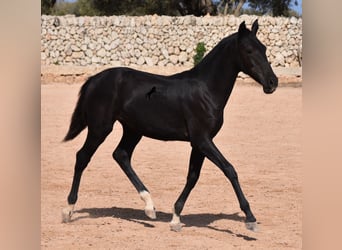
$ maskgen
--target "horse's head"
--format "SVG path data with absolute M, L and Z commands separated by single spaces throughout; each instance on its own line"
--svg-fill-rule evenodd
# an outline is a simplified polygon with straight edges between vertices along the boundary
M 242 22 L 239 27 L 238 34 L 238 48 L 240 56 L 240 67 L 242 71 L 250 76 L 259 83 L 263 86 L 264 93 L 269 94 L 273 93 L 276 89 L 278 85 L 278 78 L 274 73 L 267 59 L 266 54 L 266 47 L 257 39 L 256 35 L 258 28 L 258 22 L 259 21 L 255 20 L 252 26 L 252 31 L 246 28 L 245 22 Z

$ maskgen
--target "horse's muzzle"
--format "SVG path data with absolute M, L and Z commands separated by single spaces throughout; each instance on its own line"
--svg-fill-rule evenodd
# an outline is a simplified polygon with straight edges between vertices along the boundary
M 267 83 L 263 86 L 263 90 L 265 94 L 271 94 L 275 91 L 278 86 L 278 79 L 275 75 L 271 77 L 270 77 Z

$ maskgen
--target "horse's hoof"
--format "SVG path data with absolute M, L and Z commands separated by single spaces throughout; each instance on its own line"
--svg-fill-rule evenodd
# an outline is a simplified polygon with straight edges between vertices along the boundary
M 145 211 L 144 209 L 146 216 L 147 216 L 151 219 L 156 219 L 156 213 L 155 208 L 150 209 L 146 208 L 145 207 Z
M 258 232 L 257 222 L 246 222 L 245 224 L 247 229 L 252 231 L 254 232 Z
M 182 228 L 182 224 L 180 223 L 172 223 L 171 221 L 170 226 L 171 231 L 180 232 Z
M 71 219 L 73 212 L 73 206 L 71 206 L 64 208 L 62 211 L 62 223 L 67 223 L 71 221 Z

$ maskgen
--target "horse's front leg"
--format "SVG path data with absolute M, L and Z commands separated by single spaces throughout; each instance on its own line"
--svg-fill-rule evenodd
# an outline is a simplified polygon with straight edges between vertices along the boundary
M 191 153 L 189 168 L 187 178 L 186 184 L 182 192 L 174 205 L 172 221 L 170 223 L 171 230 L 176 231 L 180 231 L 182 226 L 181 223 L 180 218 L 180 214 L 183 209 L 185 203 L 191 191 L 197 182 L 199 178 L 201 169 L 204 159 L 204 155 L 195 149 L 193 149 Z
M 203 139 L 199 141 L 198 139 L 199 143 L 192 143 L 194 148 L 195 147 L 201 152 L 211 161 L 221 169 L 225 175 L 230 181 L 237 196 L 240 206 L 241 210 L 245 213 L 246 217 L 246 228 L 253 231 L 257 231 L 257 226 L 256 219 L 253 214 L 241 188 L 238 180 L 238 176 L 234 168 L 225 158 L 220 152 L 212 141 L 211 139 Z

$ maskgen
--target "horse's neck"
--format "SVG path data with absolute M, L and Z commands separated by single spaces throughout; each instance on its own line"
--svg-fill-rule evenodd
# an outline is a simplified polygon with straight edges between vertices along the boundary
M 234 41 L 226 44 L 218 44 L 219 48 L 214 48 L 212 52 L 207 55 L 197 66 L 192 69 L 194 76 L 205 83 L 210 91 L 213 95 L 213 99 L 217 100 L 217 105 L 223 108 L 226 104 L 234 86 L 235 81 L 239 72 L 236 61 L 237 59 L 235 55 L 237 50 L 234 46 Z

